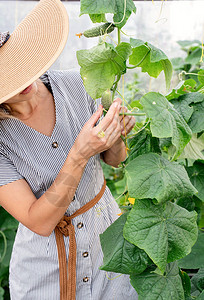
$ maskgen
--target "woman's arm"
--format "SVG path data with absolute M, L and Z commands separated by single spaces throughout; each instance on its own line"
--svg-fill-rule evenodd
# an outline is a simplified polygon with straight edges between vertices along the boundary
M 115 142 L 120 138 L 119 106 L 113 104 L 106 116 L 101 122 L 100 126 L 94 126 L 100 117 L 102 111 L 102 107 L 95 113 L 83 127 L 70 151 L 62 168 L 50 188 L 38 199 L 35 196 L 30 188 L 29 184 L 23 179 L 17 180 L 0 187 L 0 204 L 16 219 L 29 229 L 38 234 L 44 236 L 49 236 L 52 232 L 62 217 L 69 206 L 73 198 L 87 163 L 90 157 L 102 152 L 112 147 Z M 105 131 L 108 129 L 107 135 L 102 139 L 98 137 L 98 133 L 101 129 Z
M 105 151 L 100 154 L 101 159 L 107 164 L 112 166 L 116 168 L 118 168 L 118 166 L 121 162 L 125 160 L 126 156 L 126 147 L 124 143 L 120 137 L 113 146 L 109 149 Z

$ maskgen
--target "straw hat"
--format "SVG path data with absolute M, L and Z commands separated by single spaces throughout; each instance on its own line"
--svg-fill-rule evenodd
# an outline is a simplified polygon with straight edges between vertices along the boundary
M 29 86 L 45 72 L 46 72 L 55 61 L 62 51 L 67 41 L 68 33 L 68 16 L 64 6 L 60 0 L 41 0 L 34 8 L 23 20 L 17 27 L 11 35 L 8 32 L 4 33 L 0 33 L 0 104 L 19 93 Z

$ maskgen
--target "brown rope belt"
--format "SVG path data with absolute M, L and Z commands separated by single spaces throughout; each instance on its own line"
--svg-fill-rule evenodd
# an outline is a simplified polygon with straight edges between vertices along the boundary
M 55 233 L 58 252 L 59 267 L 60 285 L 60 300 L 75 300 L 76 292 L 76 248 L 75 229 L 73 225 L 71 220 L 77 216 L 84 213 L 94 206 L 98 202 L 102 196 L 105 190 L 106 186 L 106 181 L 104 177 L 104 183 L 99 193 L 90 201 L 70 216 L 65 216 L 65 214 L 55 228 Z M 69 235 L 69 248 L 68 269 L 68 280 L 67 277 L 67 266 L 66 253 L 63 235 L 67 237 Z

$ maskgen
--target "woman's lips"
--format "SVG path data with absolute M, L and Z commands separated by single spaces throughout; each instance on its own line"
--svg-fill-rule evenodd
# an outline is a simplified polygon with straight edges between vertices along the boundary
M 29 93 L 32 89 L 32 85 L 30 85 L 19 94 L 25 94 Z

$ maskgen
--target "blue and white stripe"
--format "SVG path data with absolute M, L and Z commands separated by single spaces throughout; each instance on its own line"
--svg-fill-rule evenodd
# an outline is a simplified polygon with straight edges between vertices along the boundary
M 56 114 L 56 123 L 51 137 L 45 135 L 28 126 L 19 120 L 9 119 L 0 121 L 0 186 L 4 185 L 19 179 L 25 179 L 38 200 L 49 187 L 50 187 L 61 169 L 74 142 L 83 126 L 98 107 L 85 91 L 79 72 L 71 70 L 67 71 L 49 70 L 47 73 L 54 97 Z M 117 276 L 119 274 L 98 270 L 102 264 L 103 256 L 100 244 L 99 235 L 117 218 L 120 211 L 108 187 L 106 187 L 105 193 L 97 205 L 87 212 L 77 217 L 72 221 L 75 227 L 77 247 L 77 287 L 76 300 L 122 300 L 127 298 L 131 300 L 137 300 L 137 294 L 129 282 L 129 276 L 125 275 Z M 57 248 L 54 232 L 48 237 L 41 236 L 33 232 L 19 222 L 10 264 L 10 277 L 9 277 L 11 300 L 59 300 L 59 274 Z M 67 209 L 66 214 L 71 214 L 89 201 L 99 192 L 103 183 L 103 173 L 100 161 L 100 154 L 90 158 L 86 166 L 82 177 L 75 194 L 75 199 Z M 69 237 L 64 237 L 67 256 L 69 247 Z M 84 223 L 82 228 L 76 227 L 79 222 Z M 52 147 L 53 142 L 59 143 L 57 148 Z M 84 252 L 89 252 L 87 257 L 82 256 Z M 84 277 L 88 277 L 88 282 L 83 281 Z M 106 277 L 115 278 L 111 280 Z

